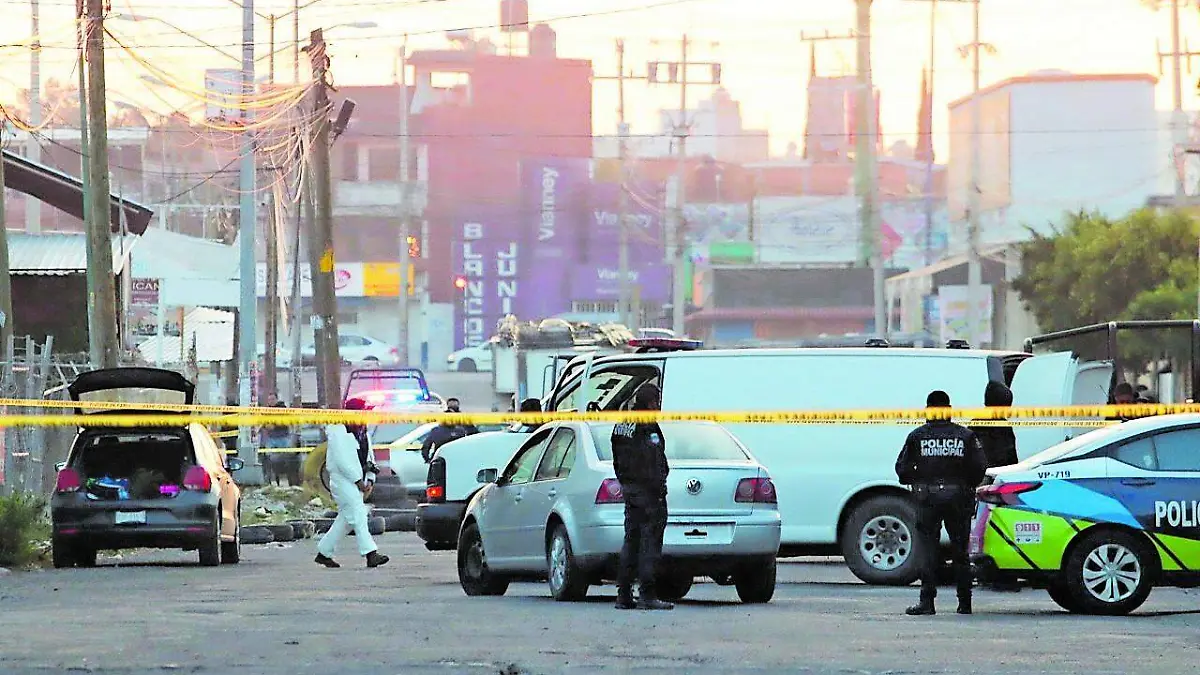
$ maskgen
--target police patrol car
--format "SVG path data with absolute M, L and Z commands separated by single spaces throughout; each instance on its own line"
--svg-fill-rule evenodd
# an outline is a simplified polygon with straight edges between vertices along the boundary
M 1052 447 L 1016 465 L 990 470 L 983 486 L 978 489 L 979 504 L 971 538 L 972 559 L 983 581 L 998 581 L 1046 588 L 1054 601 L 1068 611 L 1089 614 L 1125 615 L 1141 606 L 1154 586 L 1200 586 L 1200 414 L 1143 418 L 1087 433 Z

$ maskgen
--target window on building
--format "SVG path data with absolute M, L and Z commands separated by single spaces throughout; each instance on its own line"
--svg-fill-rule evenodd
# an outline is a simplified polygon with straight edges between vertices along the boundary
M 593 314 L 613 314 L 617 313 L 617 303 L 606 301 L 573 301 L 572 306 L 572 312 L 576 313 Z
M 397 147 L 373 147 L 368 149 L 369 175 L 366 180 L 373 181 L 397 181 L 400 173 L 399 164 L 399 152 Z
M 340 161 L 337 173 L 334 177 L 335 180 L 354 181 L 359 180 L 358 169 L 358 144 L 343 139 L 341 143 L 335 144 L 335 148 L 340 147 Z

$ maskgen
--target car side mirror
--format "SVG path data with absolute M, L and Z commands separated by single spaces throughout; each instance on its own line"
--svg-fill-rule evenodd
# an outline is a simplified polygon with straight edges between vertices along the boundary
M 245 466 L 245 461 L 241 459 L 237 458 L 229 458 L 226 463 L 228 471 L 232 472 L 236 472 L 242 470 Z
M 55 467 L 56 471 L 60 471 L 65 468 L 67 463 L 65 461 L 63 462 L 59 462 L 55 464 Z
M 482 469 L 477 473 L 476 478 L 478 483 L 483 484 L 494 483 L 498 481 L 498 470 L 494 468 L 489 468 L 485 469 Z

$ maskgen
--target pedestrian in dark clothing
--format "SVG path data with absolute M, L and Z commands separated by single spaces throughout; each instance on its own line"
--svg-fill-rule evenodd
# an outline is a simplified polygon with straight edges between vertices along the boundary
M 280 478 L 287 478 L 290 485 L 294 485 L 290 464 L 291 457 L 287 457 L 283 453 L 269 452 L 264 454 L 261 462 L 264 468 L 265 480 L 269 483 L 280 484 Z M 289 426 L 276 424 L 267 426 L 262 429 L 263 447 L 267 449 L 281 449 L 291 447 L 291 430 Z M 273 407 L 280 408 L 286 408 L 286 404 L 279 400 Z
M 450 442 L 479 432 L 475 425 L 462 423 L 447 418 L 438 426 L 431 430 L 422 446 L 421 453 L 426 463 L 430 462 L 438 449 L 442 446 Z M 460 413 L 458 399 L 450 397 L 447 401 L 447 408 L 445 412 L 448 418 Z
M 970 430 L 947 419 L 932 420 L 910 433 L 896 462 L 896 470 L 900 483 L 911 486 L 917 505 L 921 580 L 920 603 L 905 610 L 908 615 L 935 615 L 934 601 L 937 593 L 937 574 L 940 563 L 940 534 L 944 523 L 951 542 L 953 564 L 956 576 L 959 614 L 972 613 L 971 597 L 973 580 L 968 553 L 969 530 L 974 508 L 974 489 L 985 476 L 987 460 L 978 437 Z M 950 408 L 949 395 L 939 390 L 930 393 L 927 399 L 927 409 Z
M 665 439 L 658 423 L 623 423 L 615 425 L 611 438 L 614 469 L 622 490 L 625 507 L 625 535 L 619 563 L 617 609 L 671 610 L 675 605 L 657 599 L 656 576 L 667 520 L 667 478 L 669 471 L 665 450 Z M 654 384 L 645 384 L 635 392 L 632 410 L 658 410 L 660 406 L 660 391 Z M 631 588 L 636 575 L 640 589 L 638 603 L 634 602 Z
M 1119 382 L 1113 390 L 1113 404 L 1118 405 L 1134 405 L 1139 403 L 1137 395 L 1133 386 L 1127 382 Z M 1117 415 L 1106 419 L 1113 421 L 1129 421 L 1137 418 L 1139 416 L 1131 415 Z
M 983 447 L 987 462 L 987 468 L 1006 466 L 1018 463 L 1015 432 L 1011 426 L 981 426 L 971 425 L 970 429 L 977 436 Z M 989 381 L 985 389 L 984 402 L 986 407 L 1011 407 L 1013 402 L 1013 395 L 1009 387 L 1000 382 Z

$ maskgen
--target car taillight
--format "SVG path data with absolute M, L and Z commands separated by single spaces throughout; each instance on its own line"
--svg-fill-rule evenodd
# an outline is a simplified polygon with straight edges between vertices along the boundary
M 776 491 L 772 481 L 768 478 L 761 477 L 741 479 L 738 484 L 735 494 L 735 502 L 744 503 L 777 503 Z
M 1012 483 L 998 483 L 977 488 L 976 496 L 979 501 L 991 504 L 1002 505 L 1010 505 L 1016 503 L 1018 495 L 1035 490 L 1041 486 L 1041 482 L 1014 482 Z
M 614 478 L 604 479 L 598 490 L 595 499 L 595 504 L 616 504 L 623 503 L 623 492 L 620 482 Z
M 435 503 L 445 502 L 446 493 L 446 472 L 445 459 L 436 457 L 430 462 L 427 477 L 426 498 L 428 502 Z
M 56 493 L 68 493 L 75 492 L 81 489 L 82 485 L 82 480 L 80 474 L 75 470 L 71 468 L 64 468 L 58 472 L 55 489 Z
M 202 492 L 211 491 L 212 485 L 211 477 L 206 469 L 200 466 L 193 466 L 187 470 L 184 477 L 183 484 L 183 489 Z

